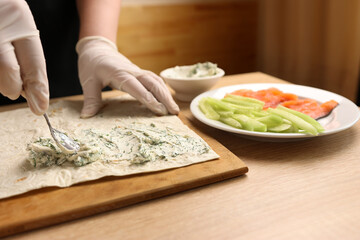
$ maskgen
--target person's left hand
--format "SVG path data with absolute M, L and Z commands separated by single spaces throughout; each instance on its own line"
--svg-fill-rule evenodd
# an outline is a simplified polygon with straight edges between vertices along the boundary
M 143 70 L 134 64 L 124 56 L 118 52 L 115 44 L 106 38 L 95 36 L 82 38 L 77 44 L 76 49 L 79 56 L 78 61 L 79 76 L 83 91 L 84 97 L 84 105 L 81 112 L 81 117 L 86 118 L 91 117 L 97 113 L 102 106 L 101 92 L 104 87 L 108 86 L 128 93 L 137 99 L 155 113 L 160 115 L 175 114 L 179 113 L 179 108 L 173 99 L 163 80 L 153 72 Z

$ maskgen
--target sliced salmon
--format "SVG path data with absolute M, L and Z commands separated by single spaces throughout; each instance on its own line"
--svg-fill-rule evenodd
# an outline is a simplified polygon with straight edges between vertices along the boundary
M 310 116 L 315 119 L 318 119 L 327 116 L 338 104 L 335 100 L 331 100 L 324 103 L 320 104 L 315 100 L 311 99 L 300 99 L 297 95 L 290 93 L 285 93 L 276 88 L 269 88 L 267 89 L 255 91 L 247 89 L 243 89 L 237 90 L 229 94 L 231 94 L 254 98 L 265 102 L 264 109 L 270 108 L 276 108 L 280 104 L 291 109 L 301 112 Z
M 303 113 L 306 114 L 315 119 L 318 119 L 326 116 L 331 113 L 331 112 L 338 104 L 336 101 L 332 100 L 328 101 L 324 103 L 320 104 L 316 101 L 312 99 L 298 99 L 300 100 L 292 101 L 288 101 L 281 104 L 282 105 L 289 108 Z
M 246 89 L 242 89 L 232 92 L 231 94 L 254 98 L 262 101 L 265 102 L 264 109 L 267 109 L 268 107 L 272 107 L 274 108 L 281 103 L 287 101 L 292 100 L 296 100 L 298 99 L 297 95 L 289 93 L 284 93 L 278 89 L 276 88 L 269 88 L 267 89 L 255 91 Z

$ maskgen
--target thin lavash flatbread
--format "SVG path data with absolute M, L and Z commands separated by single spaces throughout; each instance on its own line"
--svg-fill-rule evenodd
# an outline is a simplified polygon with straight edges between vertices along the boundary
M 52 186 L 67 187 L 77 183 L 98 179 L 107 176 L 123 176 L 132 174 L 157 171 L 179 167 L 214 159 L 219 157 L 210 147 L 208 152 L 201 154 L 191 153 L 175 157 L 172 161 L 156 161 L 135 165 L 125 161 L 115 164 L 109 164 L 104 161 L 100 160 L 81 167 L 75 167 L 71 164 L 55 165 L 49 167 L 35 168 L 27 160 L 29 153 L 26 149 L 30 142 L 39 137 L 51 137 L 49 130 L 43 117 L 34 115 L 28 108 L 14 110 L 0 113 L 0 139 L 1 143 L 0 152 L 0 199 L 16 195 L 37 189 Z M 48 112 L 53 126 L 73 136 L 81 130 L 90 128 L 97 129 L 106 129 L 118 125 L 127 126 L 135 121 L 146 124 L 154 123 L 159 127 L 169 127 L 179 135 L 187 135 L 204 142 L 208 146 L 197 134 L 190 129 L 176 116 L 156 116 L 130 96 L 127 95 L 105 100 L 105 106 L 101 113 L 90 119 L 79 119 L 79 113 L 82 105 L 81 101 L 59 101 L 51 104 Z

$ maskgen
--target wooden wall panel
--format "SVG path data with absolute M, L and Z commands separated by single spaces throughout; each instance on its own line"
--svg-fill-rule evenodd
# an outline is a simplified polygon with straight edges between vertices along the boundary
M 257 22 L 257 0 L 244 0 L 242 1 L 224 1 L 204 3 L 195 3 L 160 5 L 124 5 L 120 16 L 118 32 L 118 50 L 140 67 L 159 73 L 163 69 L 177 65 L 192 64 L 199 62 L 210 61 L 215 62 L 229 74 L 256 71 L 256 44 Z
M 340 1 L 336 0 L 259 0 L 259 24 L 260 30 L 258 40 L 259 45 L 258 54 L 258 66 L 260 71 L 294 83 L 316 87 L 337 93 L 355 101 L 360 105 L 360 99 L 358 94 L 359 82 L 360 46 L 360 0 L 354 0 Z

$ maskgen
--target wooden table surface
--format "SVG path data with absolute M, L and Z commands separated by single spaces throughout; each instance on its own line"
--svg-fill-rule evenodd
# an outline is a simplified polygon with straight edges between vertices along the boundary
M 85 218 L 9 237 L 9 239 L 343 239 L 360 239 L 360 123 L 345 131 L 332 135 L 301 141 L 280 143 L 260 142 L 246 139 L 214 129 L 209 129 L 199 122 L 199 127 L 212 134 L 215 138 L 247 164 L 249 171 L 245 176 L 239 177 L 176 194 Z M 214 88 L 241 83 L 283 83 L 282 80 L 260 73 L 225 76 Z M 182 112 L 192 119 L 188 104 L 180 103 Z

